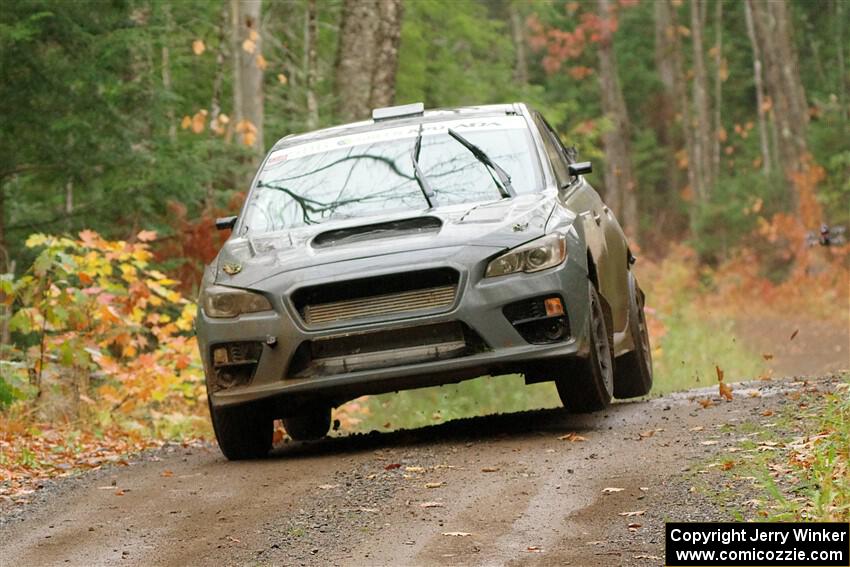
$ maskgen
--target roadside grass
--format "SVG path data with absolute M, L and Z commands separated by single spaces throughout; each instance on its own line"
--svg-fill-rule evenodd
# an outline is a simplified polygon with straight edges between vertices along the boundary
M 387 430 L 421 427 L 454 419 L 498 413 L 509 413 L 541 408 L 560 407 L 560 400 L 554 385 L 550 382 L 526 386 L 522 376 L 514 374 L 502 376 L 478 378 L 456 384 L 365 397 L 355 401 L 357 411 L 352 412 L 353 419 L 348 428 L 356 431 Z
M 343 407 L 337 414 L 341 421 L 343 431 L 379 431 L 421 427 L 458 418 L 557 407 L 561 405 L 554 383 L 550 382 L 526 386 L 521 374 L 493 377 L 483 377 L 453 385 L 441 386 L 361 398 Z M 716 365 L 724 370 L 727 383 L 752 379 L 764 372 L 765 367 L 759 356 L 749 351 L 735 339 L 730 322 L 705 320 L 693 309 L 684 309 L 664 321 L 665 332 L 662 337 L 653 339 L 655 375 L 654 385 L 650 396 L 660 396 L 671 392 L 716 384 Z
M 751 380 L 765 373 L 766 367 L 760 356 L 746 348 L 734 335 L 732 321 L 708 319 L 702 316 L 693 307 L 684 309 L 664 319 L 665 331 L 662 337 L 653 341 L 654 382 L 651 395 L 659 396 L 672 392 L 717 384 L 716 366 L 724 370 L 726 383 Z
M 752 517 L 772 521 L 850 521 L 850 409 L 850 374 L 845 374 L 832 392 L 824 393 L 810 387 L 786 394 L 788 401 L 785 409 L 775 415 L 763 415 L 763 422 L 741 424 L 736 431 L 742 434 L 747 426 L 753 430 L 734 452 L 720 457 L 723 481 L 702 488 L 738 505 L 732 515 L 742 518 Z M 741 503 L 740 493 L 752 493 L 755 497 Z

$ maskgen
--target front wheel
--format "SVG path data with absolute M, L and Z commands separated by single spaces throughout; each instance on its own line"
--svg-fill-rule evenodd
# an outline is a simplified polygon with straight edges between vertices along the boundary
M 256 459 L 265 457 L 272 446 L 273 434 L 273 421 L 269 416 L 265 406 L 255 403 L 232 407 L 215 408 L 211 403 L 209 407 L 214 431 L 221 451 L 228 460 L 235 460 Z
M 601 302 L 596 289 L 591 284 L 589 302 L 589 339 L 590 353 L 587 359 L 580 359 L 568 366 L 568 371 L 555 381 L 559 395 L 565 408 L 574 413 L 587 413 L 603 409 L 610 404 L 613 393 L 613 365 L 612 350 Z

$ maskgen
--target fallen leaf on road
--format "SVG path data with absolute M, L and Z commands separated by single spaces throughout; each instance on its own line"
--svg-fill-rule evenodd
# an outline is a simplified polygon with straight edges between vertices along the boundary
M 652 437 L 655 433 L 657 431 L 653 430 L 647 430 L 649 431 L 640 432 L 639 435 L 638 440 L 641 440 Z
M 420 504 L 420 507 L 425 508 L 431 508 L 444 507 L 444 504 L 440 502 L 432 501 L 430 502 L 424 502 Z
M 388 471 L 391 470 L 397 469 L 401 467 L 401 463 L 390 463 L 385 466 L 384 469 Z
M 733 397 L 732 391 L 732 387 L 722 382 L 719 385 L 719 395 L 728 401 L 732 401 Z
M 125 493 L 125 491 L 120 489 L 118 490 L 116 490 L 114 494 L 117 496 L 123 496 Z
M 161 474 L 162 477 L 171 477 L 173 476 L 173 472 L 170 470 L 163 470 Z
M 499 467 L 483 467 L 480 472 L 490 473 L 494 472 L 498 472 L 500 470 Z
M 763 353 L 762 356 L 764 360 L 768 361 L 773 359 L 774 355 L 771 353 Z
M 791 335 L 789 339 L 789 341 L 794 340 L 797 335 L 798 335 L 799 331 L 799 329 L 796 329 Z
M 643 526 L 639 523 L 629 523 L 627 527 L 631 530 L 636 530 Z
M 729 470 L 734 467 L 735 464 L 734 461 L 728 460 L 730 461 L 725 461 L 721 466 L 720 468 L 725 471 Z
M 607 494 L 620 492 L 624 490 L 624 488 L 611 487 L 607 487 L 602 490 L 603 493 Z
M 768 409 L 761 412 L 761 416 L 768 417 L 773 415 L 774 413 L 773 411 Z
M 540 547 L 536 546 L 528 546 L 526 549 L 527 552 L 531 552 L 538 553 L 542 552 L 542 549 Z
M 715 405 L 713 401 L 709 398 L 705 398 L 703 399 L 697 400 L 700 405 L 701 405 L 703 409 L 706 409 Z
M 472 534 L 468 532 L 463 532 L 455 531 L 453 532 L 444 532 L 440 535 L 446 536 L 459 537 L 464 537 L 469 536 Z
M 638 516 L 642 516 L 645 514 L 645 510 L 641 510 L 637 511 L 625 512 L 621 512 L 617 515 L 621 516 L 628 517 Z
M 571 442 L 579 442 L 586 441 L 587 438 L 577 434 L 574 432 L 569 433 L 558 437 L 558 439 Z
M 432 489 L 441 487 L 446 483 L 442 482 L 430 482 L 425 484 L 425 488 Z

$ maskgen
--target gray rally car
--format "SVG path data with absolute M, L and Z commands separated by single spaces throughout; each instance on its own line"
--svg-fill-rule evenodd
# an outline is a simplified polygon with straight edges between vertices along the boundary
M 359 396 L 451 383 L 484 375 L 524 374 L 527 383 L 553 381 L 567 410 L 585 412 L 605 408 L 613 399 L 640 396 L 651 390 L 652 370 L 642 293 L 630 269 L 634 259 L 615 216 L 583 176 L 591 171 L 590 163 L 575 163 L 575 151 L 565 148 L 541 114 L 523 103 L 424 111 L 421 103 L 375 110 L 371 120 L 286 137 L 276 143 L 260 166 L 240 215 L 217 220 L 218 227 L 233 232 L 215 260 L 206 269 L 199 300 L 197 330 L 215 432 L 224 455 L 232 460 L 266 455 L 272 444 L 273 419 L 282 418 L 288 434 L 296 440 L 322 438 L 330 428 L 331 408 Z

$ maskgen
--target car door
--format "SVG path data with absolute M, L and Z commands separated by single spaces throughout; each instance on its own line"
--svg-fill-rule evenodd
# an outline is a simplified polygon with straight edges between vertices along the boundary
M 550 157 L 560 189 L 560 200 L 567 208 L 579 214 L 584 230 L 586 242 L 596 265 L 600 291 L 611 308 L 615 332 L 623 332 L 627 324 L 628 302 L 628 250 L 625 236 L 614 214 L 591 185 L 585 180 L 584 176 L 569 177 L 568 166 L 571 161 L 569 153 L 553 130 L 539 113 L 535 113 L 547 153 Z

